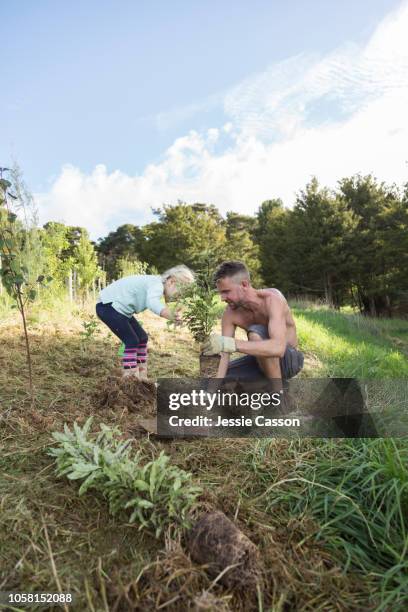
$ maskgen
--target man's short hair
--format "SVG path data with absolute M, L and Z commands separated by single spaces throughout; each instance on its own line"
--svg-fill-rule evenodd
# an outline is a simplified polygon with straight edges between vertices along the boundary
M 250 275 L 248 270 L 246 266 L 243 262 L 239 261 L 225 261 L 217 268 L 214 274 L 214 283 L 223 278 L 230 277 L 236 277 L 240 280 L 246 279 L 250 281 Z

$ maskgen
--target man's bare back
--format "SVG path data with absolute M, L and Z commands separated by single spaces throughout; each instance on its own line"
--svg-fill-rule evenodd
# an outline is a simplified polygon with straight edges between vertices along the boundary
M 243 306 L 232 307 L 230 304 L 226 309 L 223 318 L 225 322 L 241 328 L 247 331 L 251 325 L 258 324 L 268 327 L 274 312 L 278 309 L 281 311 L 283 306 L 284 318 L 286 325 L 286 343 L 296 348 L 298 345 L 295 323 L 289 306 L 283 294 L 277 288 L 269 288 L 267 289 L 256 290 L 257 297 L 261 298 L 261 302 L 256 307 L 252 305 L 250 309 Z

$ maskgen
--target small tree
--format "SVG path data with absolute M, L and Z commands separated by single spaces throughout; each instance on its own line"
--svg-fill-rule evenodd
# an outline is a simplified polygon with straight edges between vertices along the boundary
M 212 274 L 210 259 L 207 259 L 205 266 L 196 274 L 196 282 L 188 286 L 181 299 L 181 303 L 184 307 L 183 312 L 183 319 L 196 342 L 201 343 L 205 341 L 209 336 L 220 314 L 220 307 L 217 298 L 217 294 L 213 287 Z M 206 356 L 200 353 L 200 373 L 203 377 L 215 375 L 218 367 L 219 360 L 219 356 Z
M 219 315 L 219 307 L 216 293 L 208 283 L 200 276 L 195 283 L 189 286 L 182 298 L 182 302 L 184 306 L 183 319 L 196 342 L 202 343 L 207 339 L 210 334 Z
M 18 164 L 14 162 L 9 175 L 10 180 L 12 184 L 12 190 L 15 196 L 14 205 L 14 209 L 21 221 L 19 225 L 20 231 L 18 231 L 19 243 L 19 258 L 21 262 L 28 270 L 28 281 L 35 286 L 37 277 L 44 275 L 44 270 L 53 275 L 46 260 L 41 237 L 41 231 L 38 226 L 38 210 L 34 199 L 30 191 L 23 178 L 23 173 Z
M 121 257 L 116 262 L 119 273 L 119 277 L 122 278 L 131 275 L 142 275 L 147 274 L 148 267 L 147 263 L 136 258 Z
M 40 275 L 35 281 L 31 280 L 28 268 L 22 261 L 21 242 L 21 226 L 15 213 L 11 211 L 8 200 L 9 198 L 17 200 L 17 196 L 13 195 L 9 190 L 11 182 L 3 178 L 3 172 L 7 171 L 7 168 L 0 168 L 0 243 L 1 265 L 0 273 L 1 281 L 9 295 L 13 298 L 22 318 L 26 348 L 30 395 L 32 406 L 34 401 L 31 354 L 26 318 L 26 305 L 35 300 L 37 293 L 37 285 L 44 283 L 45 279 L 44 275 Z M 53 279 L 47 277 L 48 282 Z
M 53 278 L 53 284 L 54 290 L 58 292 L 65 289 L 65 285 L 73 267 L 74 263 L 73 255 L 67 254 L 70 244 L 68 238 L 69 227 L 60 222 L 48 222 L 43 227 L 41 235 L 43 253 L 47 264 L 47 269 Z
M 79 242 L 74 251 L 75 267 L 78 273 L 79 281 L 79 285 L 83 301 L 88 295 L 89 287 L 98 276 L 99 272 L 99 269 L 96 252 L 93 245 L 84 231 L 80 237 Z

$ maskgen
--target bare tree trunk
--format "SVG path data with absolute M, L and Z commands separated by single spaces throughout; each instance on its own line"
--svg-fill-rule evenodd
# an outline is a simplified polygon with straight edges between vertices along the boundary
M 31 403 L 31 407 L 35 406 L 34 405 L 34 391 L 33 386 L 32 367 L 30 347 L 25 315 L 24 307 L 21 292 L 19 287 L 18 289 L 17 296 L 19 308 L 22 317 L 23 323 L 25 342 L 26 347 L 27 361 L 29 377 L 29 384 Z
M 386 294 L 385 299 L 385 306 L 388 318 L 392 318 L 393 314 L 392 313 L 391 302 L 390 298 L 388 294 Z
M 365 315 L 366 313 L 367 315 L 366 310 L 365 303 L 363 297 L 360 287 L 358 287 L 357 290 L 358 302 L 360 313 Z
M 331 308 L 333 307 L 333 292 L 331 276 L 328 272 L 325 276 L 324 280 L 325 288 L 325 296 L 327 305 Z
M 72 304 L 73 301 L 73 284 L 72 271 L 70 268 L 68 279 L 68 285 L 69 299 Z
M 353 290 L 353 286 L 351 285 L 350 285 L 350 292 L 352 300 L 353 305 L 358 308 L 359 308 L 359 304 L 358 299 L 357 299 Z

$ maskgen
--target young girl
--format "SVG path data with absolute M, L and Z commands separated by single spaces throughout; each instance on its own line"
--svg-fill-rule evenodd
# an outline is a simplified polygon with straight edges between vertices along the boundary
M 173 315 L 168 307 L 162 303 L 163 296 L 166 303 L 177 297 L 182 286 L 194 282 L 194 273 L 183 264 L 169 269 L 161 275 L 135 275 L 122 278 L 112 283 L 102 290 L 99 295 L 99 301 L 96 305 L 96 311 L 97 315 L 125 345 L 122 359 L 123 375 L 134 375 L 142 379 L 147 379 L 147 349 L 148 335 L 132 315 L 148 309 L 158 315 L 167 319 L 181 321 L 179 313 Z

